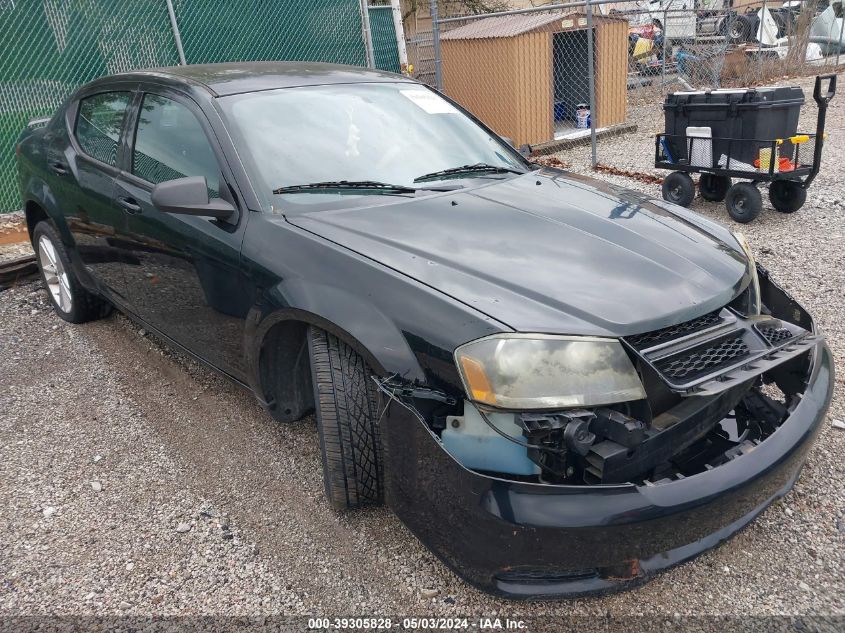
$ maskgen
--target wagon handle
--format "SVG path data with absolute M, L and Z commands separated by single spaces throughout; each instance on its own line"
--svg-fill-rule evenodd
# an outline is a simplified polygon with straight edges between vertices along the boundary
M 816 77 L 815 85 L 813 95 L 814 99 L 820 107 L 826 107 L 828 103 L 832 100 L 835 95 L 837 78 L 836 74 L 825 74 Z M 828 80 L 827 90 L 823 96 L 821 93 L 822 80 Z
M 825 135 L 826 111 L 829 103 L 835 95 L 836 91 L 836 74 L 817 75 L 814 88 L 813 97 L 818 105 L 818 115 L 812 168 L 810 173 L 801 185 L 804 189 L 808 188 L 819 172 L 821 158 Z M 823 80 L 828 80 L 826 91 L 824 95 L 821 94 Z

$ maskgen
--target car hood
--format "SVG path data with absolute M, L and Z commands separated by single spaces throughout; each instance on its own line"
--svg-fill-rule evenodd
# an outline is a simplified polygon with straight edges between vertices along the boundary
M 379 262 L 432 287 L 518 331 L 620 336 L 655 329 L 686 320 L 727 304 L 747 283 L 747 261 L 728 229 L 681 208 L 614 185 L 550 168 L 467 190 L 407 198 L 379 198 L 379 205 L 307 212 L 288 216 L 287 221 Z M 427 306 L 418 306 L 423 315 Z

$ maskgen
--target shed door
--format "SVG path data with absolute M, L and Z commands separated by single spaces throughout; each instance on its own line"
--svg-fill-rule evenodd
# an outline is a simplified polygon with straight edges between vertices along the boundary
M 571 122 L 574 127 L 576 105 L 581 104 L 589 104 L 589 75 L 587 53 L 587 29 L 553 34 L 554 87 L 555 115 L 555 123 Z

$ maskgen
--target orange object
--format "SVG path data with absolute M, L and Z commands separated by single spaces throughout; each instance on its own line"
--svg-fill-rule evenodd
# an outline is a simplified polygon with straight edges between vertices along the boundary
M 787 157 L 779 157 L 778 171 L 784 172 L 793 171 L 798 166 Z M 759 158 L 753 161 L 754 168 L 760 169 L 760 162 Z
M 795 163 L 794 163 L 787 157 L 780 157 L 779 162 L 779 171 L 784 172 L 793 171 L 796 167 Z

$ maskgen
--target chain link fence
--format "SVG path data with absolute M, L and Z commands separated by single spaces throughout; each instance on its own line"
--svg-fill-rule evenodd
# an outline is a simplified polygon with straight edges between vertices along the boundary
M 591 139 L 594 159 L 612 163 L 613 156 L 602 156 L 600 141 L 604 135 L 627 131 L 639 108 L 656 106 L 669 91 L 762 85 L 791 76 L 830 70 L 845 62 L 843 0 L 664 0 L 551 2 L 539 0 L 361 0 L 0 0 L 0 179 L 0 212 L 13 210 L 19 205 L 13 152 L 14 142 L 28 119 L 49 114 L 78 86 L 93 78 L 130 69 L 188 63 L 275 59 L 323 61 L 375 67 L 398 72 L 406 62 L 413 65 L 414 76 L 455 98 L 502 135 L 546 153 Z M 398 48 L 399 18 L 404 22 L 405 36 Z
M 29 119 L 52 114 L 65 97 L 80 85 L 99 76 L 135 69 L 174 65 L 184 59 L 188 64 L 254 60 L 308 60 L 377 67 L 398 73 L 397 39 L 389 2 L 370 7 L 360 0 L 93 0 L 0 0 L 0 135 L 0 213 L 15 210 L 20 206 L 13 145 Z
M 648 103 L 658 94 L 678 90 L 685 90 L 751 87 L 781 80 L 785 77 L 829 71 L 844 62 L 842 2 L 778 2 L 767 0 L 752 0 L 741 6 L 735 1 L 731 9 L 722 1 L 668 0 L 634 8 L 612 8 L 611 12 L 629 20 L 629 89 L 631 103 Z
M 444 2 L 430 1 L 433 63 L 416 77 L 436 87 L 462 104 L 502 135 L 532 146 L 536 153 L 550 153 L 591 138 L 594 160 L 613 164 L 614 156 L 601 154 L 601 137 L 629 130 L 643 108 L 658 108 L 667 92 L 756 86 L 784 81 L 787 77 L 828 72 L 845 62 L 843 1 L 811 0 L 643 0 L 628 3 L 605 0 L 548 3 L 512 0 L 490 3 L 463 3 L 471 14 L 440 13 Z M 414 36 L 423 42 L 426 34 L 417 32 Z

